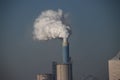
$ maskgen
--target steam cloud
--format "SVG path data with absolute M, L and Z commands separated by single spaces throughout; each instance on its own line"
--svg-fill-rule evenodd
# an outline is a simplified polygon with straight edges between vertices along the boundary
M 60 9 L 57 10 L 59 11 L 49 10 L 43 11 L 39 17 L 35 20 L 34 24 L 34 28 L 33 35 L 34 39 L 41 40 L 45 40 L 57 38 L 68 38 L 70 34 L 71 30 L 70 31 L 70 27 L 66 22 L 67 18 L 66 18 L 64 13 L 63 15 L 63 11 Z

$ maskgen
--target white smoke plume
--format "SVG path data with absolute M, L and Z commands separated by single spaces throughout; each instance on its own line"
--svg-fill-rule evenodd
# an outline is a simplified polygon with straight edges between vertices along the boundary
M 70 31 L 70 27 L 66 22 L 67 18 L 66 20 L 65 14 L 62 13 L 64 12 L 60 9 L 57 10 L 59 11 L 49 10 L 43 11 L 40 15 L 35 21 L 34 24 L 34 28 L 33 35 L 34 39 L 41 40 L 45 40 L 57 38 L 68 38 L 70 34 L 71 30 Z

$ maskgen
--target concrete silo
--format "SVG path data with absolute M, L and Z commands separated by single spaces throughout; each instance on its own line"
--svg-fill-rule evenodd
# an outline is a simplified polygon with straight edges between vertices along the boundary
M 69 64 L 57 64 L 57 80 L 69 80 Z

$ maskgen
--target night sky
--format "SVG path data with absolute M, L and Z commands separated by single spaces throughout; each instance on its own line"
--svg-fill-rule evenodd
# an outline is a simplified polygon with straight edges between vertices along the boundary
M 64 12 L 69 14 L 69 21 L 71 25 L 72 33 L 72 34 L 69 39 L 70 45 L 70 54 L 72 58 L 73 66 L 73 74 L 74 80 L 93 80 L 91 79 L 85 79 L 86 77 L 91 76 L 96 80 L 108 80 L 108 60 L 115 56 L 120 50 L 120 1 L 118 0 L 1 0 L 0 3 L 0 80 L 36 80 L 36 74 L 39 73 L 50 73 L 52 68 L 51 65 L 52 61 L 56 61 L 60 63 L 62 62 L 62 41 L 58 39 L 46 41 L 41 41 L 33 40 L 33 28 L 34 20 L 39 16 L 42 11 L 50 9 L 56 10 L 61 8 Z

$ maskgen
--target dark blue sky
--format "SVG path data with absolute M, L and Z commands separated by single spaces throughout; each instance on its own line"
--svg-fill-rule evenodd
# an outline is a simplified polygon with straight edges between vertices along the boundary
M 35 80 L 36 74 L 38 73 L 42 73 L 51 72 L 51 63 L 52 61 L 56 61 L 61 62 L 62 60 L 62 49 L 61 47 L 62 43 L 60 40 L 38 41 L 34 41 L 32 37 L 33 27 L 33 23 L 34 21 L 42 11 L 50 9 L 56 10 L 60 8 L 61 9 L 65 12 L 70 14 L 70 19 L 72 31 L 72 34 L 69 40 L 70 44 L 70 55 L 72 56 L 73 64 L 73 68 L 74 80 L 82 80 L 81 77 L 85 76 L 92 75 L 98 79 L 95 80 L 108 80 L 108 60 L 115 56 L 120 49 L 120 1 L 118 0 L 1 0 L 0 3 L 0 76 L 1 80 Z

